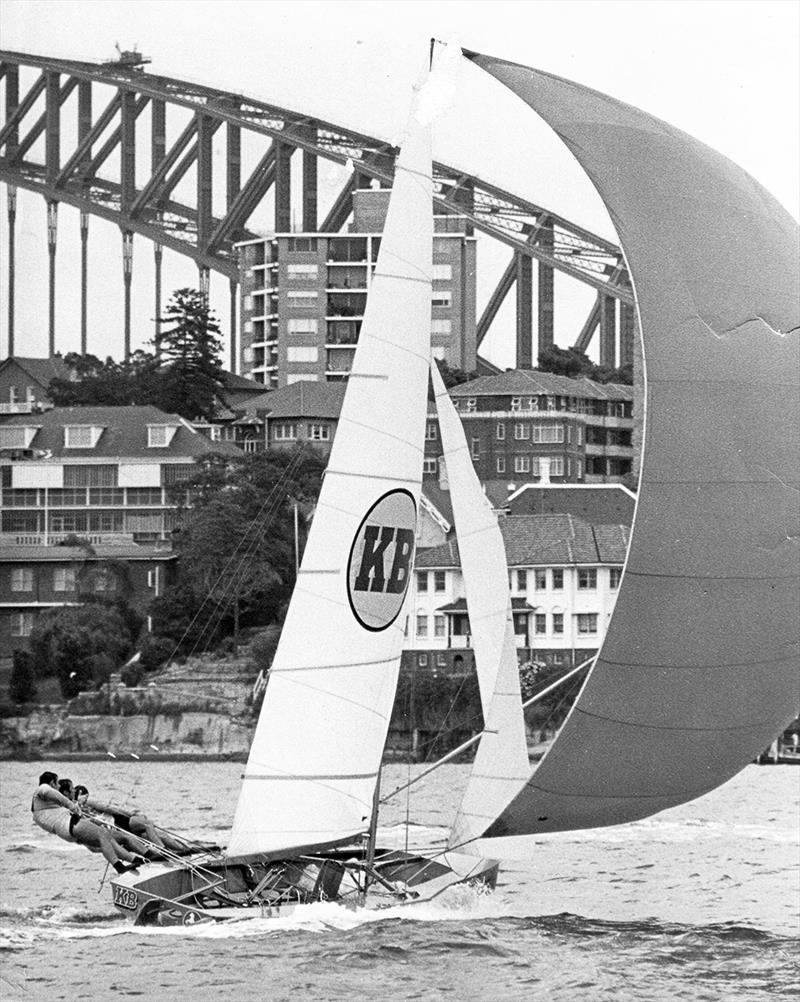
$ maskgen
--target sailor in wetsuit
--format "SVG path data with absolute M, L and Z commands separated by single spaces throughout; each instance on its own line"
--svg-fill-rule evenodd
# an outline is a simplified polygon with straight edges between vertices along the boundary
M 110 832 L 82 816 L 79 804 L 58 791 L 58 774 L 44 771 L 39 778 L 39 785 L 34 794 L 31 805 L 33 820 L 40 828 L 69 842 L 75 842 L 100 851 L 119 874 L 135 868 L 145 860 L 131 852 L 114 838 Z

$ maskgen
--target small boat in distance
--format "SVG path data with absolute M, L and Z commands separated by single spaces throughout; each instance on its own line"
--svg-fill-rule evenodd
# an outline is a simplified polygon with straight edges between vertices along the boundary
M 427 900 L 461 880 L 493 884 L 505 853 L 533 852 L 531 836 L 635 821 L 700 796 L 725 782 L 756 757 L 798 711 L 797 637 L 800 464 L 797 437 L 780 431 L 799 425 L 797 226 L 774 199 L 734 164 L 677 129 L 603 94 L 532 69 L 468 51 L 466 58 L 511 88 L 555 129 L 589 174 L 615 222 L 635 289 L 647 373 L 641 486 L 626 567 L 607 637 L 562 728 L 533 773 L 528 761 L 505 564 L 497 526 L 472 469 L 464 435 L 434 366 L 432 373 L 459 538 L 485 723 L 466 790 L 445 847 L 410 853 L 377 844 L 381 759 L 396 688 L 420 490 L 430 361 L 432 198 L 429 127 L 419 99 L 398 160 L 387 222 L 336 437 L 248 759 L 227 854 L 149 865 L 111 879 L 114 904 L 140 924 L 173 925 L 282 913 L 311 901 L 396 902 Z

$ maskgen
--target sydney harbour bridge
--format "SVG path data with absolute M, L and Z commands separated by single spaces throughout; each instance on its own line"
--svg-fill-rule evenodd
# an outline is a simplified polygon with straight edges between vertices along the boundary
M 299 212 L 302 232 L 340 232 L 347 222 L 355 188 L 392 185 L 396 148 L 346 127 L 237 94 L 144 71 L 145 59 L 134 51 L 108 63 L 90 63 L 0 50 L 0 90 L 4 116 L 0 130 L 0 179 L 8 188 L 8 355 L 15 354 L 15 234 L 17 189 L 38 193 L 46 201 L 49 266 L 49 353 L 57 351 L 55 294 L 59 204 L 79 210 L 81 246 L 81 351 L 86 352 L 87 328 L 89 218 L 94 215 L 117 225 L 121 233 L 125 355 L 130 354 L 132 254 L 134 233 L 153 241 L 155 316 L 160 316 L 162 258 L 165 249 L 193 259 L 199 271 L 198 286 L 207 292 L 211 270 L 229 278 L 230 288 L 231 369 L 238 371 L 236 343 L 239 270 L 236 243 L 257 236 L 247 225 L 265 200 L 274 208 L 274 231 L 290 232 Z M 539 205 L 443 163 L 434 164 L 435 212 L 462 216 L 470 233 L 480 232 L 508 249 L 508 263 L 476 322 L 479 347 L 507 297 L 514 291 L 517 367 L 532 368 L 541 349 L 554 343 L 555 271 L 590 286 L 597 295 L 573 343 L 584 351 L 597 335 L 599 363 L 614 367 L 632 361 L 634 317 L 632 288 L 619 247 Z M 321 210 L 319 174 L 324 161 L 352 168 L 324 214 Z M 243 140 L 259 151 L 245 170 Z

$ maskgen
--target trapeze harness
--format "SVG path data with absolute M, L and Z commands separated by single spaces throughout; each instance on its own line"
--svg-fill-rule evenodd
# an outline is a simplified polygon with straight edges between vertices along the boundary
M 54 789 L 46 784 L 42 784 L 37 790 L 32 799 L 31 808 L 34 823 L 44 830 L 59 837 L 68 842 L 74 842 L 73 830 L 80 818 L 80 814 L 73 814 L 68 808 L 44 797 L 44 791 Z

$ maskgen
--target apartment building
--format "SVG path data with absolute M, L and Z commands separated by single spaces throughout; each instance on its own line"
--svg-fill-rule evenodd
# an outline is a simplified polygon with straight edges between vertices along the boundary
M 348 233 L 289 233 L 269 235 L 240 245 L 242 303 L 241 372 L 271 389 L 302 381 L 344 381 L 351 367 L 379 249 L 390 191 L 383 189 L 367 189 L 353 192 L 353 221 Z M 455 216 L 434 217 L 431 332 L 434 357 L 445 360 L 450 366 L 472 371 L 476 365 L 475 273 L 476 244 L 462 218 Z
M 151 406 L 58 408 L 28 415 L 12 415 L 0 421 L 0 545 L 50 545 L 76 534 L 93 544 L 123 541 L 145 545 L 167 539 L 173 524 L 176 504 L 170 489 L 190 474 L 199 458 L 215 451 L 241 455 L 240 450 L 229 443 L 210 441 L 185 420 Z
M 613 483 L 633 470 L 633 387 L 617 384 L 600 384 L 585 378 L 575 379 L 539 371 L 510 370 L 504 373 L 485 376 L 453 387 L 449 392 L 461 419 L 476 472 L 482 481 L 533 482 L 547 476 L 561 483 Z M 425 451 L 425 475 L 437 477 L 442 458 L 442 448 L 435 413 L 428 417 Z M 543 460 L 548 460 L 545 473 Z
M 601 645 L 615 604 L 629 541 L 629 527 L 623 524 L 593 525 L 569 514 L 507 516 L 499 521 L 507 556 L 515 632 L 520 661 L 533 660 L 552 666 L 572 666 L 593 655 Z M 408 605 L 405 646 L 418 660 L 420 666 L 450 666 L 458 654 L 471 656 L 471 631 L 457 541 L 451 540 L 440 546 L 418 552 Z

